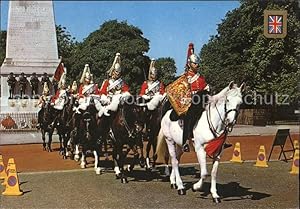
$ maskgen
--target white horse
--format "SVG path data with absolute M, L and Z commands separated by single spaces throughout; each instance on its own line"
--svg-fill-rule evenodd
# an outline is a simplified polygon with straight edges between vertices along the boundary
M 242 103 L 242 93 L 245 87 L 244 83 L 238 88 L 232 81 L 228 87 L 224 88 L 221 92 L 216 95 L 210 97 L 208 104 L 205 110 L 202 114 L 198 122 L 193 129 L 194 138 L 193 139 L 195 150 L 201 170 L 201 177 L 199 181 L 193 185 L 192 190 L 194 191 L 198 190 L 202 187 L 203 181 L 206 177 L 208 175 L 206 165 L 206 154 L 205 146 L 211 141 L 222 134 L 232 130 L 232 128 L 236 122 L 240 104 Z M 161 123 L 161 127 L 158 138 L 158 142 L 157 153 L 160 158 L 161 159 L 166 156 L 166 143 L 171 158 L 172 170 L 170 177 L 171 188 L 177 188 L 179 195 L 185 195 L 186 193 L 179 171 L 179 164 L 180 158 L 183 153 L 181 147 L 176 148 L 176 144 L 182 147 L 182 137 L 183 131 L 178 121 L 171 121 L 170 118 L 171 109 L 163 116 Z M 214 202 L 220 202 L 220 198 L 217 193 L 216 184 L 216 175 L 221 153 L 223 149 L 223 145 L 213 156 L 213 167 L 211 173 L 211 186 L 210 191 L 212 195 Z

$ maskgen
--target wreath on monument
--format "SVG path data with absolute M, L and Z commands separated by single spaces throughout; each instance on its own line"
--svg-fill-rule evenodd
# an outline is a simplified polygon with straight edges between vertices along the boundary
M 8 116 L 1 121 L 1 125 L 6 129 L 12 129 L 12 128 L 16 127 L 16 124 L 14 120 L 8 115 Z

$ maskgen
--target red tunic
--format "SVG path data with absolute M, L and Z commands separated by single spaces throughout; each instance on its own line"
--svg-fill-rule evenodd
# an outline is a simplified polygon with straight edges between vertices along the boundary
M 100 94 L 103 95 L 101 94 L 107 95 L 108 93 L 108 88 L 110 84 L 108 79 L 106 79 L 103 83 L 100 89 Z M 121 93 L 125 92 L 129 92 L 129 87 L 123 80 L 122 82 Z
M 191 91 L 194 92 L 200 91 L 204 90 L 204 89 L 207 85 L 207 84 L 204 77 L 203 76 L 199 76 L 196 80 L 191 83 L 190 83 L 190 79 L 192 79 L 196 74 L 196 73 L 190 70 L 187 73 L 187 77 L 188 79 L 191 86 Z
M 51 97 L 51 103 L 54 103 L 56 99 L 58 99 L 60 92 L 60 90 L 57 90 L 55 95 Z
M 79 88 L 78 94 L 80 98 L 84 97 L 84 94 L 82 93 L 83 91 L 83 86 L 85 85 L 81 84 Z M 98 85 L 96 84 L 94 84 L 93 89 L 94 87 L 93 92 L 93 94 L 99 95 Z
M 148 85 L 147 81 L 144 81 L 141 87 L 139 95 L 142 96 L 146 94 L 146 90 L 148 89 Z M 161 95 L 165 93 L 165 90 L 164 85 L 161 81 L 159 85 L 159 92 Z

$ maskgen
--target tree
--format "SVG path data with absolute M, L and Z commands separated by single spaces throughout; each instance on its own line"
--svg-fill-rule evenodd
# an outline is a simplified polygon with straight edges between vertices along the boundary
M 5 58 L 6 52 L 6 40 L 7 32 L 5 31 L 0 31 L 0 65 L 2 64 Z
M 159 71 L 159 77 L 162 82 L 166 85 L 167 85 L 174 81 L 175 79 L 176 70 L 177 70 L 174 59 L 169 57 L 165 58 L 160 58 L 156 60 L 156 64 L 155 66 Z
M 218 26 L 218 34 L 212 37 L 208 43 L 204 45 L 200 53 L 203 72 L 209 82 L 217 91 L 221 89 L 225 86 L 232 80 L 238 83 L 246 81 L 250 89 L 263 93 L 276 94 L 289 94 L 292 101 L 296 101 L 300 94 L 297 90 L 297 83 L 300 73 L 300 65 L 298 61 L 300 56 L 300 36 L 299 38 L 300 30 L 299 8 L 296 1 L 257 1 L 243 0 L 240 7 L 232 11 L 227 13 L 225 19 Z M 283 39 L 269 39 L 263 36 L 263 11 L 266 9 L 286 9 L 288 12 L 288 35 Z
M 65 29 L 67 28 L 60 25 L 56 25 L 57 44 L 58 46 L 58 55 L 62 57 L 63 58 L 63 62 L 64 64 L 67 68 L 70 67 L 70 59 L 74 52 L 78 44 L 78 43 L 75 39 L 75 37 L 72 37 L 70 33 Z
M 72 57 L 72 66 L 70 70 L 71 76 L 74 79 L 79 79 L 82 73 L 85 63 L 89 64 L 93 75 L 94 75 L 95 82 L 99 83 L 103 79 L 107 78 L 107 73 L 113 62 L 115 55 L 117 52 L 121 53 L 121 64 L 123 72 L 123 77 L 130 86 L 131 92 L 135 93 L 139 88 L 144 79 L 143 69 L 147 69 L 150 62 L 149 57 L 144 55 L 149 49 L 149 41 L 143 35 L 142 31 L 137 27 L 127 24 L 127 22 L 119 22 L 116 20 L 110 20 L 102 24 L 99 29 L 93 32 L 76 48 L 75 53 Z

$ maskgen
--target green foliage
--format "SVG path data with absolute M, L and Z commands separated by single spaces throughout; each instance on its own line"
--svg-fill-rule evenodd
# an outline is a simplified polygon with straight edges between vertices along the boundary
M 166 86 L 171 83 L 171 82 L 175 80 L 175 76 L 177 68 L 176 67 L 175 62 L 173 58 L 168 57 L 166 58 L 160 58 L 156 60 L 156 62 L 155 66 L 159 71 L 159 78 Z
M 150 61 L 148 57 L 144 55 L 149 49 L 149 40 L 143 37 L 143 34 L 141 30 L 135 26 L 129 25 L 125 22 L 119 22 L 115 20 L 104 22 L 99 29 L 91 33 L 76 49 L 74 55 L 71 59 L 72 61 L 70 72 L 72 78 L 79 80 L 85 64 L 89 64 L 96 83 L 101 84 L 102 80 L 107 79 L 107 73 L 113 62 L 115 55 L 117 52 L 121 53 L 121 64 L 123 71 L 123 77 L 130 86 L 131 93 L 134 93 L 138 91 L 142 82 L 144 81 L 144 75 L 143 70 L 148 68 Z
M 0 65 L 2 64 L 5 58 L 6 50 L 6 40 L 7 32 L 5 31 L 0 31 Z
M 300 94 L 297 90 L 297 82 L 299 82 L 300 70 L 299 57 L 300 59 L 300 23 L 298 2 L 294 1 L 257 1 L 243 0 L 239 8 L 227 13 L 225 18 L 222 23 L 218 25 L 218 34 L 210 39 L 209 43 L 205 44 L 200 53 L 202 68 L 207 80 L 216 91 L 220 90 L 232 80 L 238 83 L 245 81 L 251 90 L 257 91 L 261 93 L 277 94 L 282 95 L 286 94 L 290 96 L 291 101 L 295 101 L 300 98 Z M 263 34 L 263 11 L 266 9 L 272 10 L 279 9 L 284 9 L 288 11 L 288 28 L 287 36 L 283 39 L 274 39 L 266 38 Z
M 70 59 L 73 54 L 75 51 L 78 44 L 79 43 L 75 41 L 75 37 L 72 37 L 70 33 L 65 29 L 67 28 L 60 25 L 56 25 L 56 31 L 58 48 L 58 52 L 59 56 L 63 58 L 63 62 L 67 69 L 70 67 Z

